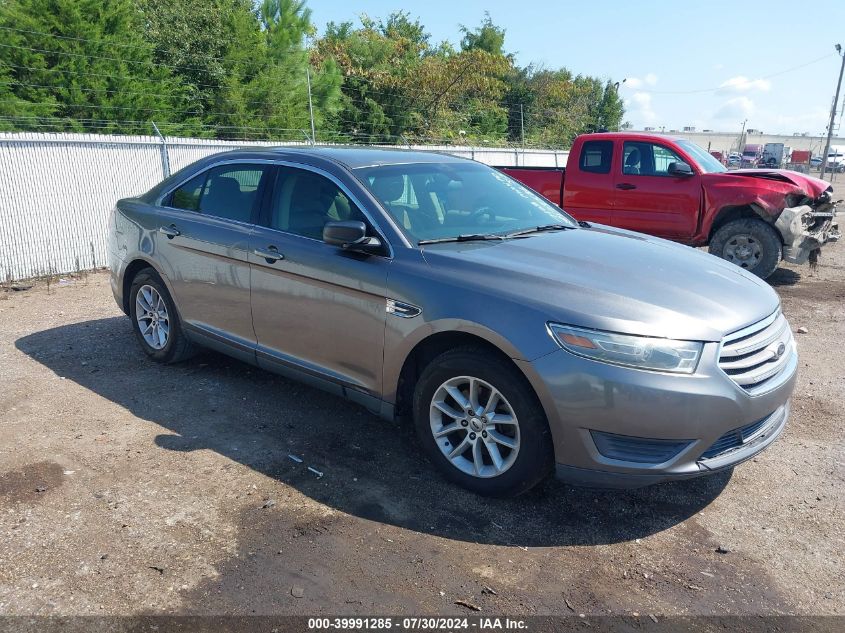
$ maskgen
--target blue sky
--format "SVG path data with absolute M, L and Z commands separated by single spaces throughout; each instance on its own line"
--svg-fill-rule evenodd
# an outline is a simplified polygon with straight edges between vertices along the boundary
M 627 103 L 626 119 L 639 128 L 648 125 L 677 129 L 688 125 L 722 131 L 738 131 L 746 118 L 748 127 L 774 133 L 808 132 L 819 135 L 826 127 L 840 63 L 833 46 L 839 41 L 845 49 L 845 0 L 731 2 L 720 0 L 676 2 L 649 0 L 572 2 L 568 0 L 486 0 L 430 0 L 413 3 L 390 0 L 309 0 L 314 22 L 322 34 L 327 22 L 356 21 L 359 14 L 382 18 L 402 7 L 425 24 L 435 42 L 447 40 L 455 44 L 460 40 L 459 25 L 477 26 L 487 9 L 496 24 L 506 29 L 506 50 L 516 53 L 519 64 L 535 63 L 551 67 L 566 66 L 572 71 L 625 81 L 620 91 Z

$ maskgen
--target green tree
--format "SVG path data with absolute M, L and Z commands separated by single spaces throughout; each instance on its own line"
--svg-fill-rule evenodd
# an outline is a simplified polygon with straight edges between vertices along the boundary
M 186 105 L 178 126 L 169 128 L 177 133 L 204 133 L 208 135 L 237 136 L 236 128 L 251 122 L 244 86 L 254 79 L 266 61 L 266 43 L 260 31 L 259 16 L 251 0 L 136 0 L 144 23 L 143 36 L 154 48 L 154 61 L 169 66 L 181 85 Z M 203 125 L 214 125 L 219 127 L 204 130 Z
M 505 56 L 504 48 L 505 34 L 505 30 L 495 25 L 492 20 L 489 12 L 485 12 L 485 17 L 480 26 L 473 30 L 469 30 L 466 26 L 461 26 L 460 31 L 464 34 L 460 44 L 463 51 L 478 50 L 482 50 L 492 55 Z
M 429 55 L 429 35 L 418 21 L 414 20 L 405 12 L 395 12 L 382 22 L 362 16 L 362 27 L 356 30 L 351 23 L 329 24 L 324 37 L 317 42 L 316 54 L 319 59 L 335 64 L 343 74 L 341 108 L 330 121 L 341 134 L 336 140 L 348 139 L 385 142 L 398 137 L 419 124 L 419 114 L 414 106 L 419 94 L 414 85 L 415 77 L 423 59 Z
M 151 46 L 142 39 L 139 15 L 130 0 L 8 0 L 0 4 L 0 20 L 5 46 L 0 49 L 0 72 L 12 97 L 15 116 L 57 117 L 66 120 L 71 130 L 105 132 L 123 131 L 138 133 L 138 126 L 122 123 L 128 121 L 168 120 L 181 102 L 179 92 L 167 69 L 153 63 Z M 22 127 L 24 119 L 17 119 L 16 127 Z
M 305 40 L 315 32 L 310 19 L 311 13 L 303 0 L 264 0 L 259 12 L 266 61 L 253 80 L 246 84 L 245 94 L 251 104 L 252 122 L 253 126 L 293 138 L 300 138 L 300 131 L 310 131 L 310 118 L 308 106 L 308 82 L 310 73 L 312 102 L 316 127 L 322 128 L 326 117 L 339 107 L 341 75 L 334 61 L 315 58 L 315 66 L 311 66 L 311 55 L 305 46 Z

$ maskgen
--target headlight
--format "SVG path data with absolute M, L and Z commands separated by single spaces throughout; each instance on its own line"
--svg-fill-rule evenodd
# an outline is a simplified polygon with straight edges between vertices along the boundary
M 685 341 L 629 335 L 575 327 L 549 323 L 549 329 L 556 341 L 566 350 L 576 355 L 607 363 L 649 370 L 692 374 L 695 370 L 704 345 L 699 342 Z

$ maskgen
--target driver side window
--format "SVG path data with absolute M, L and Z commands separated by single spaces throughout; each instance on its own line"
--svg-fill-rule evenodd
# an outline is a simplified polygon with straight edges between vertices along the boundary
M 288 167 L 279 167 L 269 219 L 270 228 L 322 241 L 323 228 L 327 222 L 351 220 L 367 223 L 365 216 L 336 184 L 324 176 L 307 170 Z
M 624 175 L 670 176 L 668 169 L 670 164 L 674 162 L 686 162 L 674 152 L 663 145 L 645 142 L 625 141 L 623 148 L 623 171 Z

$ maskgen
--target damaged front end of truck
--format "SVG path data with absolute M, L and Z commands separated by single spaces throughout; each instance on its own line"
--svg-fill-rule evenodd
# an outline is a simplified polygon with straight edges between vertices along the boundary
M 810 263 L 813 267 L 818 260 L 823 245 L 837 241 L 840 235 L 837 219 L 837 205 L 843 200 L 834 200 L 833 189 L 829 182 L 796 172 L 784 170 L 748 169 L 706 175 L 705 191 L 712 208 L 747 208 L 756 216 L 770 224 L 779 234 L 783 242 L 782 253 L 783 260 L 795 264 Z
M 783 238 L 783 257 L 785 261 L 795 264 L 803 264 L 809 261 L 812 267 L 816 264 L 822 246 L 827 243 L 837 241 L 840 236 L 836 215 L 836 206 L 839 201 L 833 201 L 833 189 L 829 187 L 814 199 L 804 194 L 793 194 L 787 197 L 787 204 L 775 221 L 775 227 Z

